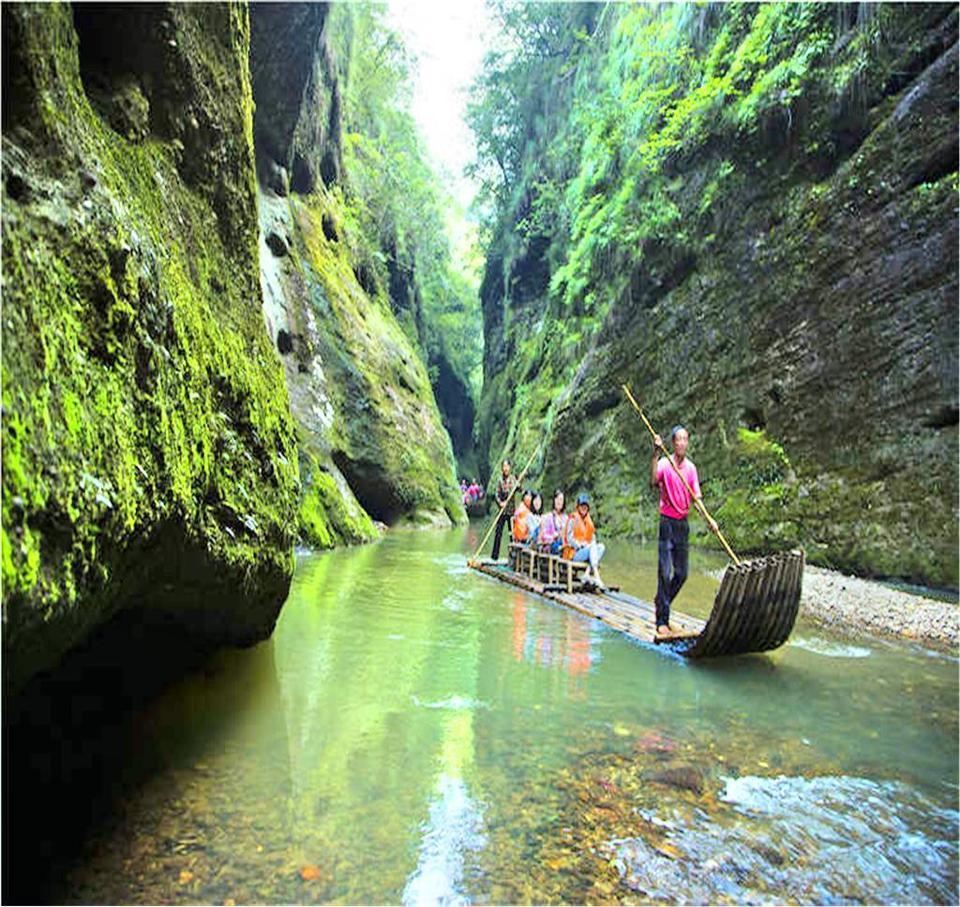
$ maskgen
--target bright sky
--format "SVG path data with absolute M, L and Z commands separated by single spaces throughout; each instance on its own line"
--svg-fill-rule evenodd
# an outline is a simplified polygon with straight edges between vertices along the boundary
M 464 210 L 468 206 L 476 190 L 474 184 L 462 175 L 463 167 L 474 160 L 474 145 L 472 135 L 465 121 L 467 88 L 481 67 L 491 28 L 484 0 L 388 0 L 388 22 L 401 33 L 407 48 L 419 59 L 413 97 L 412 112 L 418 122 L 434 163 L 447 173 L 449 189 Z

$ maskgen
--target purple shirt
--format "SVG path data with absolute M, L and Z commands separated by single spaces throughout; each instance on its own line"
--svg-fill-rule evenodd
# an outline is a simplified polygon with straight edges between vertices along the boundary
M 568 518 L 566 514 L 556 514 L 552 509 L 550 513 L 546 514 L 541 521 L 540 532 L 538 539 L 541 544 L 546 545 L 551 544 L 556 538 L 562 538 Z

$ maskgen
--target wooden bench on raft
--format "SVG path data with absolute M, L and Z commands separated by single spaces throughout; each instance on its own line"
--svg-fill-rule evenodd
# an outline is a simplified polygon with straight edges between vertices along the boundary
M 519 542 L 511 542 L 509 547 L 510 551 L 510 565 L 516 572 L 525 574 L 532 579 L 536 579 L 542 582 L 548 587 L 565 587 L 568 593 L 573 593 L 574 584 L 582 585 L 582 573 L 589 567 L 586 562 L 574 561 L 557 556 Z

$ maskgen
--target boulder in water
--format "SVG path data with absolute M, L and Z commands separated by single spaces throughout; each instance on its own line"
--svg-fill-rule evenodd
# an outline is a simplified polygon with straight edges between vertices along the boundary
M 664 768 L 652 777 L 653 782 L 678 789 L 691 791 L 700 794 L 703 789 L 703 773 L 697 768 L 690 765 L 675 765 Z

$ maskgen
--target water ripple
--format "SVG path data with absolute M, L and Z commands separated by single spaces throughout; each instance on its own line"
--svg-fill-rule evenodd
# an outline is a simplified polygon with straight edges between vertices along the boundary
M 421 700 L 415 694 L 411 699 L 415 705 L 422 708 L 437 709 L 462 710 L 475 709 L 486 709 L 490 707 L 489 703 L 477 701 L 469 697 L 454 695 L 443 700 L 432 702 L 426 702 Z

